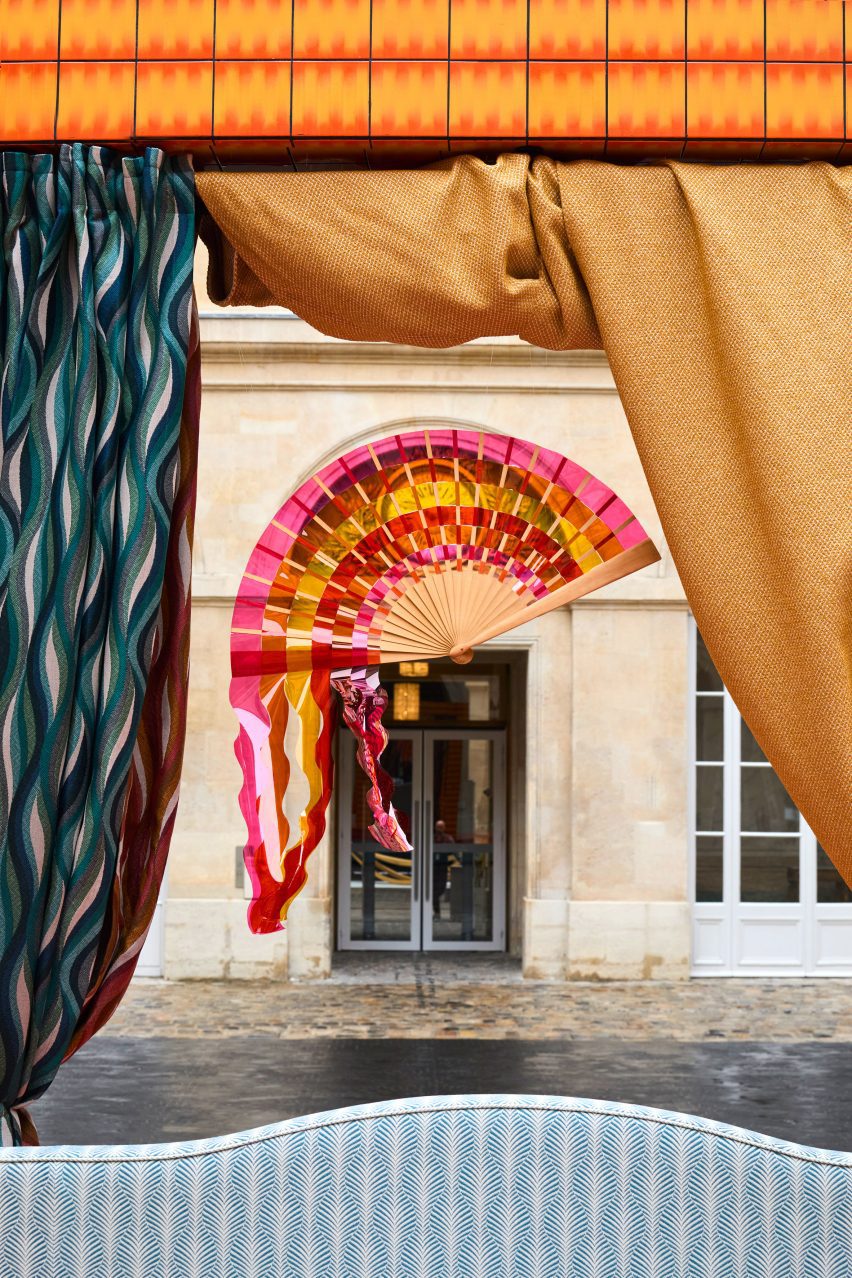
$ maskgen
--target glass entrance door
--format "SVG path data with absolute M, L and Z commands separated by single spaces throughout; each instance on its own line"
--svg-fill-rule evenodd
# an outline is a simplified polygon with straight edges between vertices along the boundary
M 433 730 L 392 730 L 382 763 L 394 780 L 394 808 L 414 851 L 404 854 L 387 852 L 368 833 L 373 820 L 366 799 L 369 782 L 356 764 L 354 741 L 346 739 L 340 763 L 338 854 L 338 948 L 404 950 L 503 950 L 505 946 L 505 733 L 500 730 L 437 729 Z

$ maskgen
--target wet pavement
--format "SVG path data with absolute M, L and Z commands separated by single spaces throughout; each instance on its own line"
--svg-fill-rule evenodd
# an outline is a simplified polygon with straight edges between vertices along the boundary
M 233 1036 L 217 1040 L 98 1037 L 62 1068 L 52 1088 L 32 1109 L 43 1143 L 124 1143 L 212 1136 L 338 1106 L 415 1095 L 467 1092 L 510 1092 L 568 1095 L 635 1102 L 702 1115 L 808 1144 L 852 1150 L 852 1044 L 626 1042 L 616 1038 L 564 1042 L 359 1039 L 284 1040 L 253 1036 Z
M 406 1096 L 458 1092 L 532 1092 L 630 1101 L 703 1115 L 809 1144 L 852 1150 L 852 982 L 827 980 L 552 983 L 523 981 L 511 959 L 463 960 L 421 955 L 395 957 L 345 956 L 331 981 L 296 984 L 225 982 L 135 982 L 110 1024 L 61 1070 L 52 1088 L 32 1109 L 44 1143 L 142 1142 L 216 1135 L 337 1106 Z

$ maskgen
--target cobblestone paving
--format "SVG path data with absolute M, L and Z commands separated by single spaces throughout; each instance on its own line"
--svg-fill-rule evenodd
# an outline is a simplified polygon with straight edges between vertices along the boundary
M 852 982 L 837 980 L 698 980 L 679 982 L 552 983 L 523 981 L 515 966 L 505 963 L 444 962 L 429 955 L 412 960 L 344 965 L 331 981 L 305 983 L 136 981 L 102 1034 L 133 1037 L 216 1038 L 250 1035 L 294 1040 L 314 1037 L 357 1039 L 413 1039 L 584 1040 L 616 1037 L 620 1040 L 800 1042 L 819 1041 L 852 1042 Z

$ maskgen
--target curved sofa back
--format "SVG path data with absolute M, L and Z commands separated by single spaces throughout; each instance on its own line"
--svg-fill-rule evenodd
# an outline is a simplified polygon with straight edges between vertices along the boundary
M 847 1278 L 852 1272 L 852 1156 L 806 1148 L 700 1119 L 627 1105 L 549 1097 L 459 1096 L 411 1100 L 333 1111 L 219 1139 L 172 1145 L 9 1150 L 0 1154 L 0 1274 L 20 1278 L 225 1276 L 235 1278 L 417 1278 L 443 1275 L 581 1278 L 758 1278 Z

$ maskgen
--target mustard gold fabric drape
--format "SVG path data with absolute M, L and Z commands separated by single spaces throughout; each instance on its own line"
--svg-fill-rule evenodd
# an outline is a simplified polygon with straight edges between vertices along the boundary
M 852 240 L 852 170 L 825 165 L 720 167 L 678 164 L 625 168 L 593 162 L 563 163 L 509 154 L 493 165 L 465 156 L 422 171 L 289 174 L 200 173 L 196 185 L 207 208 L 211 295 L 224 304 L 284 304 L 331 336 L 442 347 L 487 335 L 510 334 L 551 349 L 605 348 L 676 564 L 711 656 L 758 740 L 828 853 L 852 883 Z

